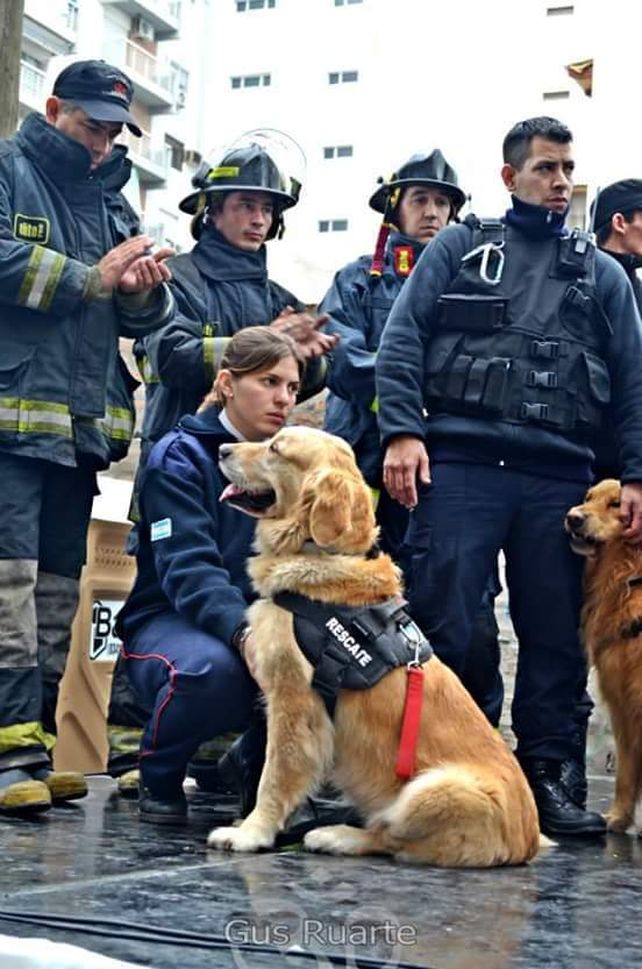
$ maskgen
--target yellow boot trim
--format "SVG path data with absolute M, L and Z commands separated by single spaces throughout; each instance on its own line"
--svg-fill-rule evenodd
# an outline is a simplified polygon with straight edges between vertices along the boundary
M 133 798 L 138 796 L 138 792 L 140 776 L 140 771 L 137 769 L 133 769 L 121 775 L 117 780 L 117 787 L 119 795 L 126 798 Z
M 37 721 L 14 724 L 9 726 L 0 727 L 0 754 L 27 747 L 35 747 L 40 746 L 47 747 L 46 737 L 43 729 L 41 723 Z
M 51 806 L 52 802 L 50 791 L 42 781 L 28 780 L 14 783 L 0 790 L 0 813 L 25 814 L 48 810 Z
M 50 771 L 43 779 L 44 783 L 50 792 L 51 798 L 54 804 L 60 803 L 85 797 L 88 792 L 88 786 L 84 775 L 77 772 L 66 772 Z

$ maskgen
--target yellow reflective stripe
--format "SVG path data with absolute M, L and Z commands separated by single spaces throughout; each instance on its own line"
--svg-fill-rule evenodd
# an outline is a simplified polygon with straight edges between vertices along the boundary
M 54 747 L 56 743 L 57 737 L 54 735 L 48 732 L 43 728 L 42 732 L 45 744 L 47 751 L 51 751 Z
M 134 423 L 134 416 L 128 409 L 108 406 L 106 417 L 100 421 L 101 427 L 103 431 L 108 437 L 119 440 L 130 441 L 133 435 Z
M 220 367 L 222 357 L 231 338 L 225 337 L 203 337 L 203 360 L 207 376 L 213 380 L 217 373 Z
M 214 376 L 214 360 L 215 354 L 213 337 L 203 337 L 203 359 L 206 375 L 212 380 Z
M 369 408 L 372 413 L 377 414 L 378 414 L 379 410 L 379 404 L 378 397 L 375 397 L 373 401 L 371 403 Z
M 108 405 L 105 417 L 101 418 L 78 418 L 77 423 L 93 429 L 109 439 L 118 440 L 129 442 L 133 438 L 134 422 L 134 415 L 126 408 L 113 407 Z
M 8 430 L 23 433 L 43 432 L 56 434 L 66 437 L 72 438 L 72 424 L 69 409 L 67 405 L 57 403 L 16 398 L 0 398 L 0 430 Z
M 34 246 L 29 261 L 18 296 L 18 302 L 28 308 L 45 311 L 49 309 L 59 282 L 66 259 L 62 254 L 45 248 L 41 246 Z
M 373 508 L 376 512 L 380 498 L 380 489 L 372 487 L 368 487 L 370 492 L 373 505 Z
M 40 722 L 34 721 L 25 723 L 15 724 L 4 727 L 0 727 L 0 754 L 22 748 L 26 748 L 36 746 L 46 746 L 46 740 L 44 731 Z
M 142 379 L 145 384 L 158 383 L 159 379 L 152 371 L 151 363 L 147 355 L 137 358 L 137 366 Z

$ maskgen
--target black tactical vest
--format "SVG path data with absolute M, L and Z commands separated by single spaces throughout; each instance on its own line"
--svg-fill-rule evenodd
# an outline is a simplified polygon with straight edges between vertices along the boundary
M 566 435 L 588 432 L 601 425 L 602 411 L 610 399 L 610 379 L 604 356 L 611 328 L 597 297 L 595 282 L 595 247 L 589 236 L 576 230 L 568 237 L 532 240 L 501 222 L 475 222 L 472 250 L 463 257 L 458 274 L 439 302 L 435 334 L 428 345 L 426 359 L 425 407 L 431 414 L 445 413 L 519 424 L 531 423 Z
M 399 595 L 376 605 L 358 607 L 340 606 L 324 603 L 295 593 L 281 592 L 272 597 L 275 604 L 294 613 L 294 634 L 300 649 L 314 668 L 312 685 L 321 695 L 329 713 L 332 717 L 339 689 L 361 690 L 374 686 L 382 677 L 394 668 L 416 662 L 422 664 L 432 657 L 432 647 L 405 610 L 406 602 Z

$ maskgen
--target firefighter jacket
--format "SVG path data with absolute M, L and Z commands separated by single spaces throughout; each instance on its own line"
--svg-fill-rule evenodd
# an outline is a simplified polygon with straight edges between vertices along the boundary
M 114 402 L 122 393 L 116 364 L 118 336 L 137 337 L 170 320 L 174 301 L 165 285 L 148 296 L 94 296 L 91 268 L 113 247 L 138 231 L 137 219 L 119 190 L 129 177 L 130 164 L 125 157 L 125 149 L 115 148 L 109 160 L 94 173 L 90 172 L 90 152 L 35 114 L 29 115 L 15 136 L 0 143 L 0 402 L 0 449 L 74 467 L 80 455 L 97 468 L 108 466 L 114 443 L 131 430 L 131 410 Z M 107 401 L 110 385 L 112 400 Z
M 289 305 L 298 312 L 306 309 L 295 296 L 268 278 L 265 246 L 257 252 L 247 252 L 229 244 L 217 230 L 208 226 L 191 252 L 177 256 L 170 263 L 173 276 L 170 285 L 176 299 L 177 311 L 172 322 L 136 345 L 135 353 L 146 388 L 146 401 L 142 437 L 141 464 L 151 446 L 173 427 L 182 415 L 195 412 L 203 398 L 210 390 L 226 345 L 234 334 L 244 327 L 269 324 Z M 300 399 L 306 399 L 321 390 L 324 384 L 325 364 L 321 359 L 307 367 Z
M 393 303 L 425 246 L 415 240 L 396 232 L 388 238 L 382 275 L 371 275 L 372 256 L 363 256 L 342 268 L 335 277 L 318 310 L 331 318 L 325 331 L 340 335 L 340 342 L 332 351 L 327 381 L 330 392 L 327 397 L 324 427 L 327 431 L 345 439 L 354 448 L 359 467 L 369 484 L 379 488 L 381 481 L 381 452 L 376 416 L 375 361 L 382 333 Z
M 481 227 L 468 224 L 446 228 L 430 243 L 395 305 L 385 330 L 376 364 L 380 427 L 384 444 L 397 435 L 407 434 L 427 440 L 429 453 L 466 456 L 489 463 L 510 463 L 586 468 L 593 457 L 592 444 L 603 410 L 611 401 L 620 444 L 624 480 L 642 480 L 642 383 L 639 378 L 642 331 L 633 293 L 623 271 L 613 260 L 596 250 L 586 236 L 531 237 L 517 227 L 489 222 L 494 239 L 481 240 Z
M 137 576 L 134 588 L 118 616 L 119 635 L 126 641 L 150 619 L 160 614 L 175 612 L 199 628 L 228 643 L 243 621 L 248 602 L 254 598 L 245 566 L 254 536 L 255 520 L 218 501 L 227 484 L 218 467 L 218 449 L 221 444 L 235 440 L 220 424 L 218 407 L 209 407 L 199 415 L 186 417 L 152 449 L 141 477 L 140 508 L 141 520 L 138 525 Z

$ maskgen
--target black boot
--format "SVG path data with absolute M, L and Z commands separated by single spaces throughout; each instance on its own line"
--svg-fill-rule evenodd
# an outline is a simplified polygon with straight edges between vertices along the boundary
M 560 779 L 561 783 L 567 792 L 569 796 L 582 810 L 586 809 L 588 789 L 585 764 L 573 758 L 570 758 L 563 762 L 561 766 Z
M 584 810 L 571 799 L 560 779 L 561 762 L 551 760 L 535 759 L 523 761 L 522 766 L 533 792 L 539 815 L 540 828 L 544 834 L 554 837 L 563 835 L 581 837 L 593 837 L 605 834 L 606 830 L 605 820 L 600 814 Z
M 139 788 L 139 816 L 141 821 L 163 824 L 182 825 L 187 824 L 188 812 L 186 799 L 182 790 L 170 798 L 161 798 L 154 794 L 141 782 Z
M 221 786 L 227 789 L 232 789 L 238 793 L 240 802 L 240 816 L 246 818 L 254 808 L 264 763 L 267 738 L 267 730 L 264 712 L 261 708 L 256 713 L 248 729 L 231 745 L 229 749 L 220 759 L 217 766 Z

